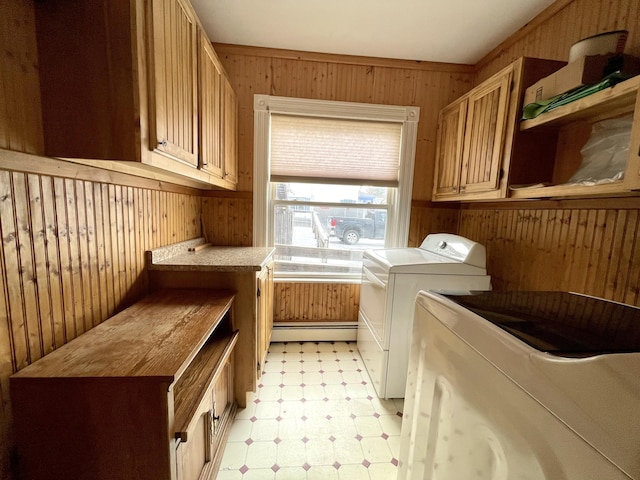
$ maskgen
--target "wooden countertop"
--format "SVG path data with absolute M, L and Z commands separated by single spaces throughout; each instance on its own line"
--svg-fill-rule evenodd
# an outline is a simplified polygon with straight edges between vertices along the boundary
M 15 374 L 12 378 L 60 378 L 60 372 L 64 372 L 64 377 L 87 378 L 98 378 L 148 377 L 152 379 L 171 383 L 178 379 L 184 370 L 211 334 L 233 302 L 234 292 L 222 290 L 167 289 L 155 292 Z
M 242 272 L 260 271 L 269 261 L 275 249 L 271 247 L 242 247 L 220 246 L 206 246 L 204 238 L 200 238 L 163 247 L 147 252 L 147 265 L 150 270 L 195 271 Z M 188 251 L 197 247 L 205 247 L 197 251 Z

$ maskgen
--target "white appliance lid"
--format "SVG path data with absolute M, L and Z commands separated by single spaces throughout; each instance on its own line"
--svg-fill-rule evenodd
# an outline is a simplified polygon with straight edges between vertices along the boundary
M 371 259 L 382 265 L 390 273 L 414 273 L 464 275 L 486 275 L 486 255 L 484 246 L 460 236 L 449 234 L 434 234 L 427 236 L 419 248 L 399 248 L 368 250 L 364 253 L 365 258 Z
M 449 258 L 455 260 L 482 268 L 486 268 L 486 250 L 484 246 L 467 238 L 458 235 L 441 233 L 439 234 L 429 234 L 423 241 L 420 248 Z
M 586 357 L 601 354 L 640 352 L 640 308 L 571 292 L 553 291 L 511 291 L 509 292 L 478 292 L 468 295 L 445 294 L 444 296 L 475 313 L 534 348 L 557 356 L 570 357 Z

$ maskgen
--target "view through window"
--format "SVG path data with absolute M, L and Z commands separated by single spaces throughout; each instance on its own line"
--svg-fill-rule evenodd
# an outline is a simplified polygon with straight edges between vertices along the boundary
M 301 275 L 323 273 L 335 276 L 360 275 L 363 249 L 384 248 L 387 229 L 388 207 L 395 188 L 373 186 L 296 183 L 274 182 L 272 187 L 274 230 L 274 243 L 276 250 L 277 271 L 282 274 L 297 274 Z

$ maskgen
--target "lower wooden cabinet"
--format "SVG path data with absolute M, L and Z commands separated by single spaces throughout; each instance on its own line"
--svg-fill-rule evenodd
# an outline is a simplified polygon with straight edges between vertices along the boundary
M 176 450 L 176 468 L 178 480 L 198 480 L 214 478 L 220 464 L 224 450 L 224 442 L 235 415 L 236 405 L 233 399 L 233 364 L 229 358 L 221 368 L 211 390 L 207 392 L 194 417 L 194 425 L 187 431 L 186 440 L 179 443 Z
M 225 440 L 237 408 L 234 399 L 234 351 L 239 335 L 235 329 L 234 294 L 227 291 L 170 289 L 156 292 L 44 357 L 11 377 L 11 390 L 18 454 L 18 468 L 21 479 L 128 480 L 214 479 L 220 463 Z
M 272 261 L 264 267 L 258 276 L 258 354 L 257 377 L 259 378 L 264 367 L 264 364 L 270 343 L 273 329 L 273 270 L 273 261 Z

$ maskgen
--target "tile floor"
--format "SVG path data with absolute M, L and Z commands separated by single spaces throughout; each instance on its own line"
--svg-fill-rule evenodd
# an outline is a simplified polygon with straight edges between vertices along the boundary
M 354 342 L 290 342 L 271 344 L 257 391 L 249 400 L 247 408 L 239 411 L 230 433 L 218 476 L 218 480 L 239 479 L 260 479 L 385 480 L 396 479 L 403 401 L 378 399 Z

